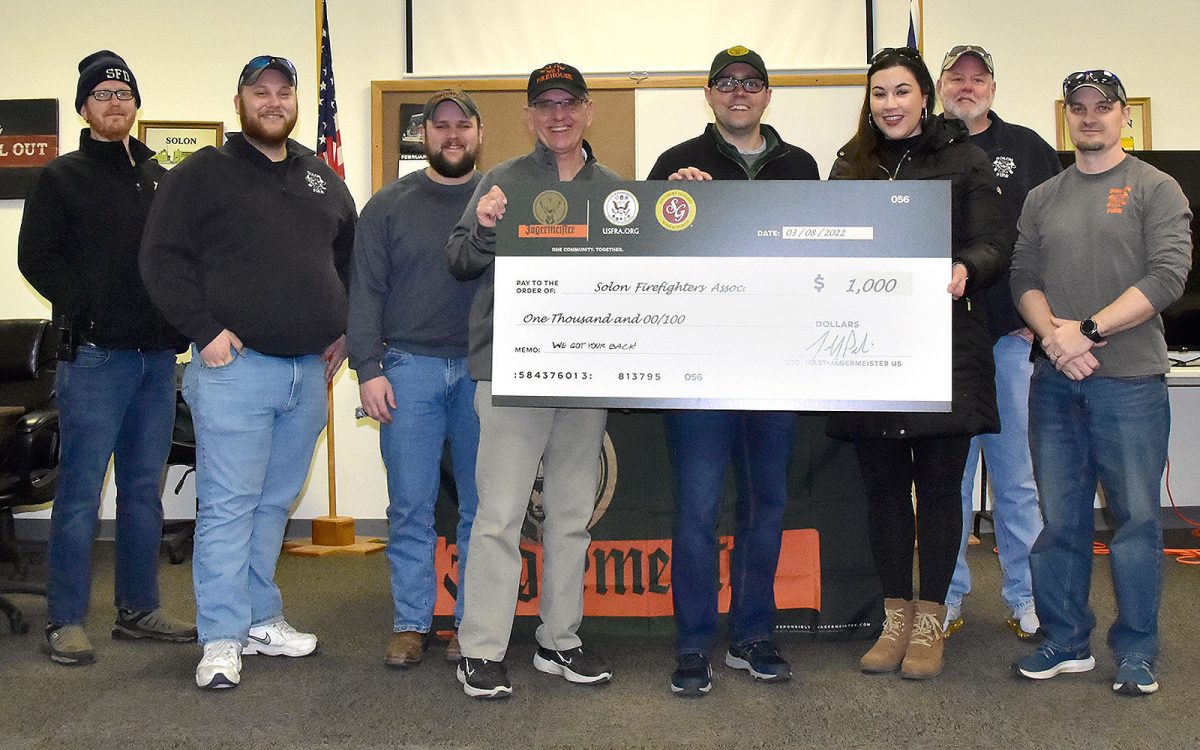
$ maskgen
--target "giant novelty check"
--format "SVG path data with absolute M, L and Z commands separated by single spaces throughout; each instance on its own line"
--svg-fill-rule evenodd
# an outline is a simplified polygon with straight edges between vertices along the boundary
M 497 227 L 492 398 L 499 405 L 882 411 L 950 411 L 951 383 L 950 183 L 930 181 L 722 182 L 644 182 L 505 185 L 508 211 Z

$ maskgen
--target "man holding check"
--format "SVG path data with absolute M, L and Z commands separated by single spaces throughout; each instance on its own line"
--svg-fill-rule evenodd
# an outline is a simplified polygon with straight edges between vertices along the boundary
M 576 632 L 582 620 L 584 566 L 598 475 L 598 460 L 607 418 L 606 410 L 493 406 L 492 401 L 492 349 L 496 226 L 506 212 L 504 186 L 516 181 L 620 180 L 616 173 L 598 163 L 583 135 L 592 120 L 593 108 L 583 76 L 571 65 L 551 63 L 531 72 L 527 88 L 527 124 L 538 140 L 531 153 L 502 163 L 484 175 L 447 245 L 451 271 L 460 280 L 483 278 L 470 310 L 468 372 L 478 383 L 474 404 L 480 420 L 480 439 L 476 470 L 478 506 L 471 537 L 471 558 L 466 571 L 464 613 L 459 632 L 462 657 L 456 674 L 467 695 L 479 698 L 504 698 L 513 690 L 503 664 L 511 632 L 521 575 L 520 532 L 540 460 L 543 466 L 544 540 L 545 561 L 541 585 L 541 617 L 533 666 L 542 672 L 560 675 L 572 683 L 591 684 L 609 681 L 612 670 L 595 654 L 585 651 Z
M 787 501 L 787 468 L 794 444 L 795 420 L 794 412 L 754 411 L 667 411 L 666 428 L 675 471 L 676 504 L 671 582 L 677 631 L 677 666 L 672 677 L 671 690 L 680 695 L 702 696 L 711 690 L 711 655 L 717 636 L 717 549 L 716 528 L 724 492 L 726 467 L 732 457 L 738 487 L 737 534 L 731 565 L 730 645 L 724 660 L 729 667 L 746 670 L 755 678 L 769 683 L 790 679 L 791 670 L 772 640 L 775 613 L 774 582 L 782 538 L 782 517 Z M 716 54 L 704 92 L 715 119 L 701 135 L 663 152 L 647 177 L 651 180 L 776 179 L 820 179 L 816 162 L 808 152 L 784 142 L 773 128 L 760 122 L 771 97 L 767 68 L 758 54 L 739 45 Z

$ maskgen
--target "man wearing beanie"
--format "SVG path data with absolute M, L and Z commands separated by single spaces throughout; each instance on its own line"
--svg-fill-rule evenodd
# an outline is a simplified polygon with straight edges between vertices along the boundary
M 475 383 L 467 373 L 468 313 L 479 281 L 460 282 L 448 273 L 445 244 L 481 177 L 474 166 L 483 135 L 476 103 L 463 91 L 443 90 L 427 99 L 421 129 L 428 167 L 400 178 L 375 194 L 364 208 L 356 230 L 347 340 L 350 363 L 358 375 L 361 403 L 366 414 L 380 423 L 380 448 L 387 471 L 389 532 L 387 546 L 394 610 L 393 628 L 384 660 L 389 667 L 410 667 L 421 661 L 432 622 L 436 597 L 434 509 L 437 501 L 444 444 L 450 445 L 457 500 L 458 522 L 454 540 L 458 562 L 455 624 L 462 622 L 463 586 L 471 527 L 477 503 L 475 469 L 479 440 L 479 421 L 474 409 Z M 445 657 L 456 663 L 461 656 L 454 636 Z
M 138 273 L 138 250 L 151 200 L 165 170 L 151 159 L 153 152 L 129 134 L 141 101 L 135 77 L 124 59 L 104 49 L 81 60 L 75 107 L 90 126 L 81 131 L 79 150 L 56 158 L 43 170 L 28 197 L 18 242 L 18 264 L 25 277 L 53 306 L 53 318 L 66 339 L 56 381 L 61 430 L 60 473 L 52 514 L 49 559 L 47 645 L 51 660 L 64 665 L 90 664 L 96 656 L 84 628 L 90 599 L 92 550 L 101 494 L 110 458 L 114 461 L 117 492 L 114 638 L 193 641 L 196 627 L 168 615 L 161 610 L 156 569 L 162 522 L 161 487 L 175 416 L 175 355 L 186 341 L 154 308 Z
M 273 579 L 289 512 L 305 483 L 318 436 L 326 424 L 328 383 L 344 361 L 347 291 L 356 217 L 353 199 L 341 178 L 309 149 L 288 138 L 297 120 L 296 70 L 291 61 L 266 54 L 251 59 L 241 71 L 234 101 L 242 128 L 220 148 L 205 147 L 168 174 L 147 223 L 140 268 L 152 298 L 168 318 L 192 341 L 192 358 L 184 375 L 183 392 L 193 412 L 197 444 L 197 521 L 193 567 L 199 638 L 205 650 L 194 674 L 200 688 L 225 688 L 239 685 L 243 654 L 302 657 L 317 649 L 317 636 L 296 630 L 284 619 L 282 597 Z
M 535 634 L 538 646 L 532 663 L 539 671 L 559 675 L 571 683 L 592 684 L 608 681 L 613 673 L 600 657 L 584 649 L 576 632 L 582 619 L 584 569 L 598 477 L 598 461 L 608 413 L 601 409 L 494 406 L 491 399 L 494 271 L 496 225 L 505 214 L 505 187 L 516 181 L 620 180 L 616 173 L 598 163 L 583 136 L 593 117 L 593 106 L 584 77 L 571 65 L 553 62 L 531 72 L 527 87 L 526 124 L 538 140 L 531 153 L 502 163 L 483 176 L 446 246 L 453 275 L 463 280 L 483 278 L 470 312 L 468 367 L 471 376 L 478 381 L 475 400 L 481 431 L 476 475 L 479 503 L 472 531 L 465 585 L 465 611 L 459 631 L 461 654 L 457 675 L 467 695 L 479 698 L 506 698 L 513 690 L 503 663 L 510 638 L 521 575 L 520 533 L 539 463 L 543 465 L 544 548 L 545 557 L 540 590 L 541 623 Z
M 677 634 L 677 664 L 670 687 L 679 696 L 703 696 L 711 690 L 711 656 L 718 636 L 718 571 L 716 527 L 724 495 L 726 469 L 731 460 L 738 480 L 738 531 L 732 558 L 729 646 L 724 661 L 730 667 L 747 671 L 756 679 L 767 682 L 785 681 L 791 677 L 790 665 L 780 656 L 773 639 L 775 613 L 774 584 L 782 536 L 782 521 L 787 502 L 787 467 L 794 448 L 795 412 L 704 410 L 673 410 L 664 416 L 675 475 L 676 508 L 672 550 L 672 591 Z M 772 126 L 760 122 L 771 97 L 768 72 L 760 55 L 744 46 L 734 46 L 715 55 L 704 94 L 715 118 L 701 135 L 664 151 L 648 175 L 649 180 L 776 179 L 819 180 L 817 164 L 809 153 L 782 140 Z

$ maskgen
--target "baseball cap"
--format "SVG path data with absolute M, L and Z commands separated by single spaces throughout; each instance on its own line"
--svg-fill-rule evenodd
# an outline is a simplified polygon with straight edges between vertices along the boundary
M 769 86 L 768 70 L 759 54 L 741 45 L 737 45 L 721 51 L 714 57 L 708 78 L 710 84 L 724 68 L 734 63 L 744 63 L 749 65 L 760 74 L 765 84 Z
M 573 66 L 563 63 L 556 62 L 547 64 L 531 72 L 527 87 L 527 101 L 532 102 L 540 95 L 546 91 L 554 89 L 561 89 L 580 99 L 586 99 L 588 95 L 587 85 L 580 71 Z
M 944 58 L 941 69 L 942 72 L 948 70 L 961 58 L 965 55 L 969 55 L 977 57 L 983 63 L 990 74 L 994 75 L 994 65 L 991 54 L 983 47 L 978 45 L 956 45 L 947 52 Z
M 1063 96 L 1065 101 L 1069 101 L 1072 94 L 1080 88 L 1089 87 L 1096 90 L 1109 101 L 1120 101 L 1123 105 L 1128 103 L 1126 92 L 1119 78 L 1109 70 L 1090 70 L 1072 73 L 1063 80 Z
M 268 55 L 261 55 L 253 58 L 244 66 L 239 77 L 238 87 L 254 85 L 265 70 L 270 69 L 276 70 L 286 77 L 293 88 L 297 85 L 298 79 L 296 69 L 292 62 L 285 58 Z
M 435 110 L 444 102 L 454 102 L 468 118 L 474 118 L 478 121 L 482 121 L 475 101 L 465 92 L 457 89 L 444 89 L 433 94 L 427 101 L 424 106 L 422 122 L 434 120 Z

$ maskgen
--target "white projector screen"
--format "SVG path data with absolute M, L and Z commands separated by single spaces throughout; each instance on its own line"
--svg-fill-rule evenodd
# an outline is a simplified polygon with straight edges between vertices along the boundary
M 742 5 L 722 0 L 678 0 L 669 3 L 639 0 L 461 0 L 449 5 L 442 0 L 411 0 L 412 76 L 461 76 L 520 75 L 551 61 L 567 62 L 587 74 L 704 72 L 718 50 L 741 44 L 759 52 L 770 71 L 861 70 L 866 62 L 866 3 L 861 0 L 766 0 Z

